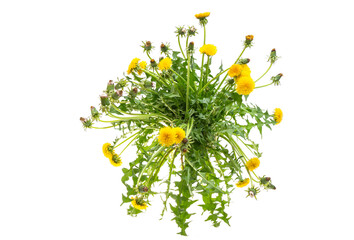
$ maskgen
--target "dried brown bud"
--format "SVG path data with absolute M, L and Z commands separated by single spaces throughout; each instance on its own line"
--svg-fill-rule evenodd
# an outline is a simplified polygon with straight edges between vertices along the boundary
M 80 117 L 80 121 L 83 123 L 84 123 L 88 120 L 86 118 Z
M 134 86 L 133 91 L 135 94 L 138 92 L 138 89 L 135 87 Z
M 187 148 L 183 148 L 182 152 L 183 150 L 183 153 L 185 153 L 189 150 Z
M 272 179 L 269 177 L 264 178 L 267 180 L 265 181 L 270 181 Z
M 187 140 L 189 139 L 185 138 L 181 141 L 185 144 L 189 141 Z

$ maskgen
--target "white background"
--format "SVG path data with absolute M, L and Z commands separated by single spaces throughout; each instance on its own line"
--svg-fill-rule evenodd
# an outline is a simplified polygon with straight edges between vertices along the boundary
M 348 1 L 139 1 L 0 1 L 0 46 L 1 112 L 0 191 L 0 239 L 119 239 L 123 237 L 153 239 L 298 239 L 353 239 L 353 160 L 353 70 L 354 39 L 352 25 L 354 18 Z M 150 40 L 158 47 L 161 42 L 169 42 L 176 50 L 175 25 L 197 25 L 201 34 L 194 38 L 197 47 L 201 46 L 202 32 L 193 14 L 211 11 L 207 28 L 207 42 L 219 47 L 213 62 L 218 66 L 222 58 L 225 66 L 231 64 L 241 51 L 244 35 L 251 34 L 255 35 L 254 46 L 243 54 L 251 59 L 252 77 L 256 78 L 268 68 L 267 57 L 274 46 L 281 57 L 261 83 L 266 83 L 270 77 L 280 72 L 284 74 L 281 86 L 255 90 L 248 100 L 270 111 L 279 106 L 284 112 L 283 122 L 270 131 L 266 131 L 259 143 L 264 154 L 257 174 L 271 176 L 278 190 L 260 193 L 258 201 L 246 197 L 243 190 L 234 191 L 228 212 L 231 216 L 231 227 L 224 225 L 214 229 L 197 208 L 192 208 L 197 214 L 192 217 L 187 238 L 176 235 L 178 229 L 170 214 L 160 221 L 161 202 L 158 196 L 146 212 L 135 219 L 126 215 L 126 205 L 120 208 L 121 194 L 126 191 L 120 180 L 122 175 L 121 168 L 113 168 L 102 155 L 101 148 L 103 143 L 112 141 L 118 133 L 111 130 L 83 130 L 79 118 L 88 116 L 91 104 L 98 107 L 100 94 L 108 81 L 122 76 L 132 58 L 137 57 L 147 60 L 140 47 L 141 41 Z M 135 157 L 133 149 L 123 155 L 124 167 Z M 157 51 L 153 55 L 156 59 L 160 56 Z

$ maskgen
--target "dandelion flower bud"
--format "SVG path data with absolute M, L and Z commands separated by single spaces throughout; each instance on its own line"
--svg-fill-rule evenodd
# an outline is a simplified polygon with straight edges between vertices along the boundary
M 252 35 L 247 35 L 244 42 L 244 46 L 247 47 L 252 47 L 252 43 L 254 36 Z
M 113 91 L 114 89 L 114 84 L 113 80 L 109 80 L 108 84 L 107 85 L 107 92 Z
M 105 93 L 104 93 L 100 95 L 100 98 L 102 106 L 106 106 L 110 105 L 110 103 L 108 97 Z
M 151 59 L 150 62 L 150 64 L 152 68 L 156 68 L 157 66 L 157 64 L 155 60 L 153 59 Z

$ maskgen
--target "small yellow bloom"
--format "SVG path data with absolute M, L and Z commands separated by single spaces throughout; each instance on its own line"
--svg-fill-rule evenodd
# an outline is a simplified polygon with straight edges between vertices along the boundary
M 253 91 L 255 87 L 255 83 L 251 77 L 249 76 L 242 76 L 237 79 L 236 90 L 237 93 L 241 95 L 248 95 Z
M 144 61 L 140 62 L 139 65 L 140 69 L 138 70 L 138 74 L 141 75 L 143 71 L 141 70 L 145 70 L 147 65 L 148 64 Z
M 242 65 L 238 64 L 233 64 L 230 68 L 228 72 L 228 75 L 233 78 L 234 77 L 238 77 L 241 73 L 243 69 Z
M 113 166 L 117 167 L 122 165 L 122 161 L 120 156 L 118 154 L 114 153 L 111 157 L 109 157 L 110 162 Z
M 177 127 L 173 129 L 175 132 L 175 143 L 178 144 L 184 139 L 186 135 L 184 130 L 182 128 L 178 127 Z
M 252 35 L 247 35 L 246 38 L 246 40 L 251 41 L 253 40 L 254 36 Z
M 171 68 L 172 64 L 172 60 L 168 57 L 167 57 L 163 59 L 159 62 L 158 67 L 160 71 L 165 70 L 167 70 Z
M 112 154 L 113 155 L 112 151 L 110 151 L 110 148 L 111 144 L 109 143 L 105 143 L 102 148 L 103 153 L 105 157 L 110 158 L 111 158 Z
M 172 146 L 175 142 L 176 138 L 176 134 L 174 130 L 170 127 L 165 127 L 161 128 L 159 133 L 158 140 L 161 145 L 167 147 Z
M 246 166 L 248 170 L 252 171 L 259 167 L 260 163 L 260 160 L 257 158 L 255 157 L 246 162 Z
M 140 59 L 138 58 L 134 58 L 129 65 L 127 72 L 129 74 L 131 74 L 133 70 L 134 70 L 138 67 L 138 63 Z
M 279 108 L 275 108 L 274 113 L 274 119 L 277 123 L 278 124 L 282 121 L 283 115 L 283 113 L 281 109 Z
M 205 44 L 207 45 L 203 45 L 200 49 L 200 53 L 205 54 L 209 56 L 212 56 L 216 54 L 217 50 L 216 46 L 215 46 L 211 44 Z
M 139 210 L 145 210 L 147 208 L 147 204 L 146 203 L 143 199 L 139 198 L 135 197 L 137 198 L 130 198 L 134 200 L 131 201 L 133 207 Z
M 195 14 L 195 17 L 198 19 L 200 19 L 208 17 L 210 14 L 210 12 L 207 12 L 203 13 Z
M 250 180 L 251 179 L 247 178 L 242 181 L 238 181 L 240 182 L 236 183 L 236 186 L 240 188 L 247 186 L 249 184 Z

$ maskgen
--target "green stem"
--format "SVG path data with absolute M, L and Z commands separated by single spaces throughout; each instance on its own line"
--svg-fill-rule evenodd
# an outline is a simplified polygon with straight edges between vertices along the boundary
M 263 76 L 267 74 L 267 73 L 270 69 L 272 67 L 273 63 L 270 64 L 270 65 L 263 75 L 258 78 L 255 82 L 255 83 L 259 81 Z
M 203 180 L 214 188 L 222 193 L 226 193 L 223 190 L 216 186 L 211 182 L 206 179 L 191 163 L 188 159 L 189 158 L 185 157 L 185 160 L 193 169 Z
M 188 44 L 189 36 L 187 34 L 186 43 L 186 48 L 187 50 L 185 51 L 188 51 Z
M 264 85 L 256 87 L 255 88 L 255 89 L 260 88 L 266 87 L 273 84 L 273 82 L 270 83 L 265 85 Z
M 188 119 L 189 117 L 189 96 L 190 80 L 190 55 L 188 51 L 187 53 L 187 60 L 188 64 L 187 77 L 187 84 L 186 101 L 186 112 L 185 114 Z
M 184 58 L 185 60 L 186 58 L 184 52 L 182 49 L 180 41 L 180 37 L 178 34 L 178 41 L 179 47 Z
M 203 45 L 205 45 L 206 41 L 206 29 L 205 24 L 203 25 L 204 29 L 204 38 Z
M 92 126 L 91 128 L 98 129 L 106 129 L 111 128 L 114 126 L 102 127 L 96 127 Z
M 120 152 L 119 156 L 123 155 L 122 154 L 134 140 L 140 136 L 138 134 L 137 136 L 133 138 L 121 152 Z
M 198 93 L 199 94 L 210 84 L 221 75 L 227 71 L 229 70 L 229 68 L 221 72 L 208 82 L 207 83 Z M 226 78 L 224 78 L 221 84 L 222 84 L 225 79 Z
M 200 90 L 201 89 L 203 84 L 202 85 L 203 81 L 203 75 L 204 65 L 203 67 L 204 63 L 204 58 L 205 54 L 202 54 L 202 59 L 201 68 L 200 72 L 201 71 L 200 75 L 199 88 L 199 92 Z
M 148 52 L 146 52 L 146 53 L 150 60 L 151 60 L 151 58 Z
M 138 131 L 140 132 L 137 132 L 129 137 L 119 144 L 113 147 L 116 148 L 118 147 L 133 137 L 142 132 L 143 131 Z
M 142 171 L 139 174 L 136 186 L 139 186 L 140 180 L 142 176 L 142 175 L 145 171 L 148 165 L 150 165 L 150 164 L 157 154 L 158 154 L 162 151 L 164 147 L 162 145 L 150 158 L 147 163 L 144 167 Z
M 240 59 L 244 52 L 247 47 L 244 47 L 244 48 L 237 59 L 234 64 L 237 64 L 238 60 Z

